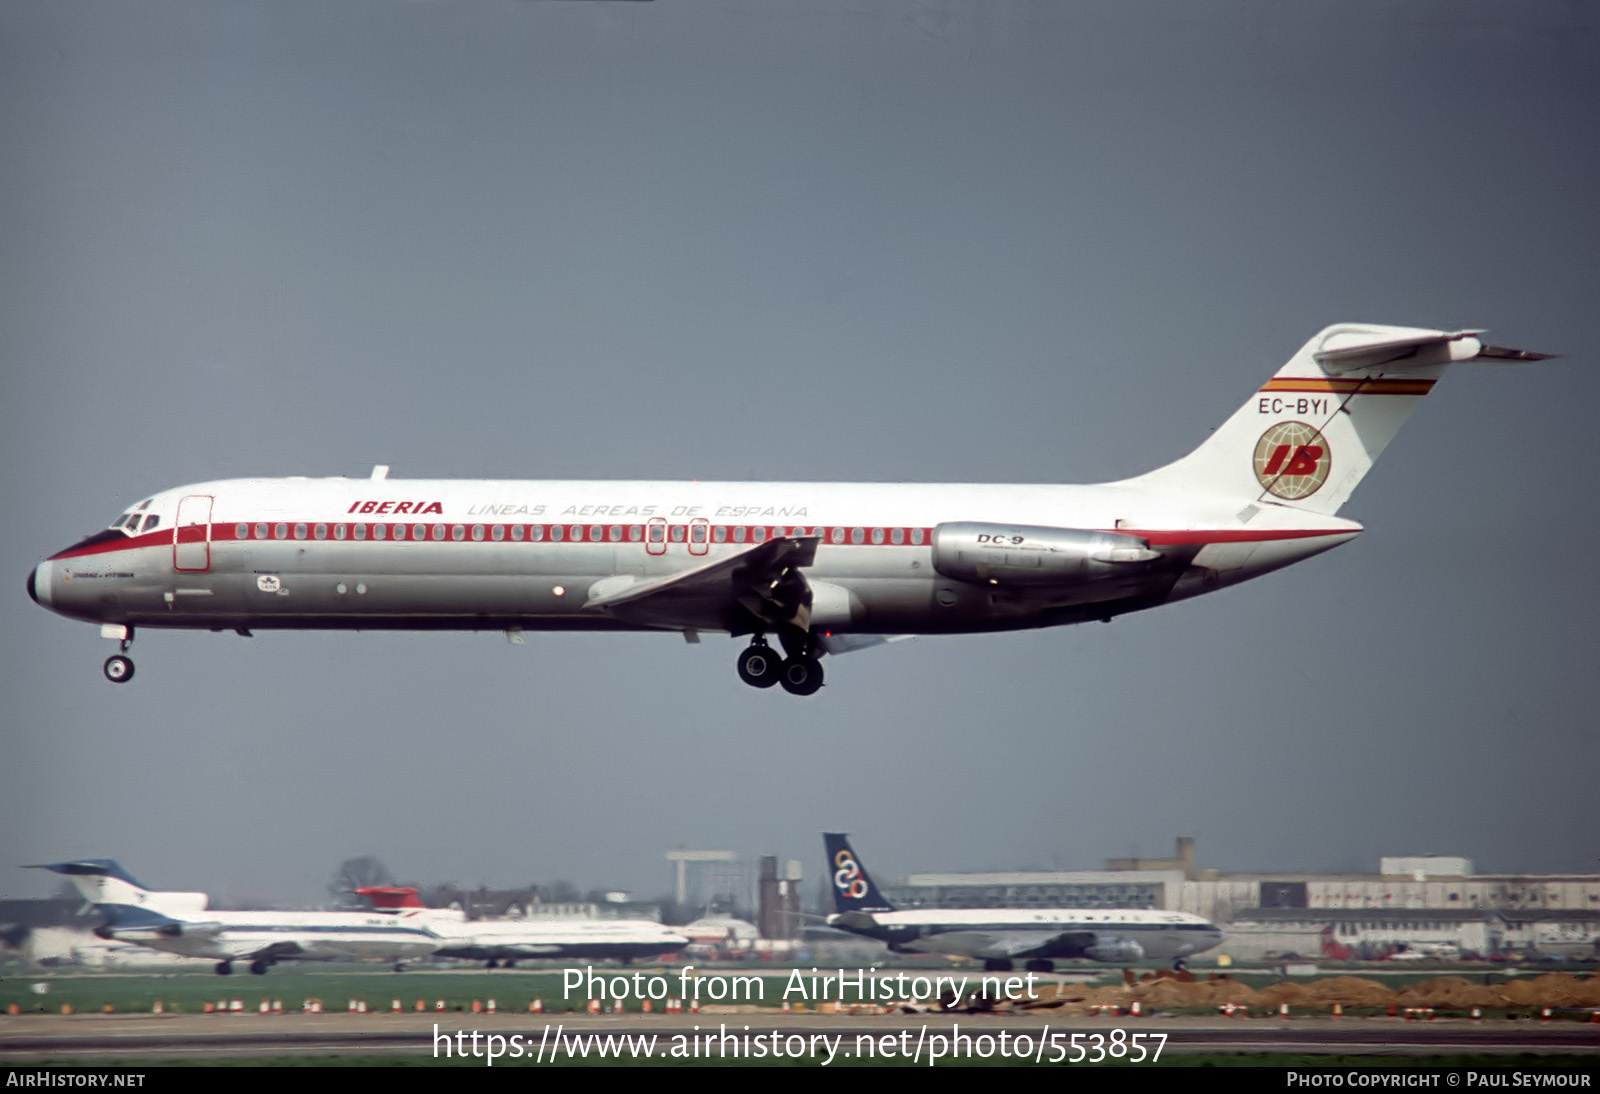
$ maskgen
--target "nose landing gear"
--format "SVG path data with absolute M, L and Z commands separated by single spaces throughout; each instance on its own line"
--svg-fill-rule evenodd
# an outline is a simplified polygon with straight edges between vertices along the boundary
M 109 626 L 102 630 L 103 636 L 120 639 L 119 649 L 121 653 L 111 656 L 104 662 L 103 671 L 106 679 L 114 683 L 125 683 L 133 677 L 135 669 L 132 660 L 125 655 L 131 647 L 133 640 L 133 627 Z

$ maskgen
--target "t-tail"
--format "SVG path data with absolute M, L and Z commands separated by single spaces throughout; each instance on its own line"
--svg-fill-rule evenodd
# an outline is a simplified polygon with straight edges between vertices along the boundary
M 824 838 L 828 861 L 828 869 L 833 889 L 835 909 L 838 914 L 891 912 L 895 909 L 881 894 L 853 851 L 845 833 L 825 833 Z
M 1214 496 L 1332 516 L 1339 510 L 1408 417 L 1450 364 L 1468 361 L 1511 363 L 1546 360 L 1550 355 L 1487 345 L 1479 339 L 1480 330 L 1445 331 L 1364 324 L 1338 324 L 1321 330 L 1243 406 L 1194 451 L 1176 462 L 1124 483 L 1164 493 Z
M 166 892 L 150 890 L 127 872 L 113 859 L 82 859 L 35 866 L 69 877 L 86 901 L 104 912 L 115 921 L 123 909 L 139 912 L 154 912 L 164 916 L 184 916 L 203 911 L 207 903 L 206 894 L 193 892 Z

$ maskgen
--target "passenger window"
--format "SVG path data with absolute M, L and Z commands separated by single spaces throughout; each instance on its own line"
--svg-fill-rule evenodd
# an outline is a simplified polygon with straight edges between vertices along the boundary
M 914 545 L 920 545 L 923 541 L 923 533 L 921 529 L 913 529 L 911 533 L 911 540 Z
M 333 528 L 333 535 L 336 540 L 342 540 L 346 538 L 347 532 L 347 526 L 343 524 L 336 524 Z
M 294 527 L 294 538 L 298 540 L 304 540 L 307 536 L 308 526 L 304 523 L 297 523 Z
M 406 540 L 406 525 L 395 525 L 393 528 L 393 539 L 399 541 Z M 375 534 L 379 528 L 383 527 L 381 524 L 374 527 Z
M 501 525 L 493 525 L 491 534 L 493 541 L 503 541 L 505 534 L 505 527 Z
M 414 540 L 421 541 L 426 539 L 427 533 L 427 525 L 417 524 L 412 526 L 411 537 Z
M 279 523 L 275 526 L 274 533 L 274 539 L 288 539 L 288 525 L 285 523 Z
M 767 529 L 764 527 L 755 527 L 752 532 L 752 538 L 754 542 L 764 542 L 767 537 Z
M 902 528 L 894 528 L 891 534 L 891 542 L 896 545 L 902 544 L 904 540 L 904 533 Z
M 664 542 L 665 533 L 665 529 L 664 525 L 656 524 L 651 524 L 650 529 L 649 538 L 651 543 L 657 543 Z
M 456 541 L 460 541 L 464 539 L 466 534 L 465 526 L 459 524 L 452 526 L 451 533 L 451 538 Z
M 747 537 L 747 529 L 743 526 L 735 526 L 733 533 L 733 538 L 735 543 L 744 543 Z
M 683 542 L 684 538 L 684 526 L 678 525 L 674 525 L 670 527 L 670 538 L 671 542 Z
M 830 534 L 830 539 L 833 544 L 842 544 L 845 538 L 845 534 L 843 529 L 839 527 L 834 527 Z
M 447 530 L 443 524 L 432 525 L 432 538 L 436 541 L 443 541 Z
M 363 524 L 357 524 L 352 527 L 353 539 L 360 541 L 364 541 L 367 537 L 367 525 Z
M 552 525 L 550 528 L 550 537 L 553 542 L 560 542 L 563 540 L 565 531 L 564 526 L 558 525 Z
M 523 541 L 525 532 L 524 526 L 520 525 L 511 526 L 511 537 L 513 541 Z
M 643 527 L 638 525 L 633 525 L 629 527 L 629 533 L 628 537 L 631 542 L 640 542 L 643 537 Z
M 255 527 L 254 538 L 261 540 L 267 539 L 269 530 L 267 524 L 257 524 Z
M 861 544 L 864 539 L 864 532 L 862 528 L 856 527 L 851 530 L 850 537 L 851 544 Z
M 327 534 L 327 524 L 317 523 L 314 529 L 314 538 L 318 540 L 322 540 L 326 538 Z
M 871 535 L 871 540 L 873 544 L 882 544 L 884 541 L 884 530 L 881 528 L 873 528 Z
M 609 537 L 612 542 L 622 542 L 622 527 L 614 525 L 610 527 Z
M 530 527 L 530 536 L 533 541 L 539 541 L 543 539 L 545 534 L 544 526 L 540 525 L 536 525 Z
M 726 538 L 726 528 L 723 526 L 716 526 L 713 531 L 713 538 L 714 542 L 721 543 L 725 542 Z
M 698 543 L 706 543 L 706 526 L 702 524 L 696 524 L 691 529 L 691 542 Z

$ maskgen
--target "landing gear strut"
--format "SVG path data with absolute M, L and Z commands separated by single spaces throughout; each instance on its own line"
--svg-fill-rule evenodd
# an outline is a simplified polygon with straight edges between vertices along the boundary
M 119 648 L 121 652 L 108 658 L 103 664 L 103 673 L 108 680 L 114 683 L 125 683 L 133 677 L 135 669 L 132 660 L 125 655 L 131 647 L 133 640 L 133 627 L 122 627 Z

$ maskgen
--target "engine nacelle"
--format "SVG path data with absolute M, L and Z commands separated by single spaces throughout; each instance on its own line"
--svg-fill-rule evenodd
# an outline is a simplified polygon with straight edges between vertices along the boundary
M 1094 960 L 1101 962 L 1123 964 L 1138 962 L 1144 959 L 1146 953 L 1136 940 L 1118 936 L 1097 938 L 1095 944 L 1085 949 L 1085 955 Z
M 1143 538 L 1117 533 L 1077 529 L 967 522 L 938 524 L 932 535 L 932 564 L 939 573 L 956 581 L 1007 586 L 1066 586 L 1133 577 L 1161 556 Z

